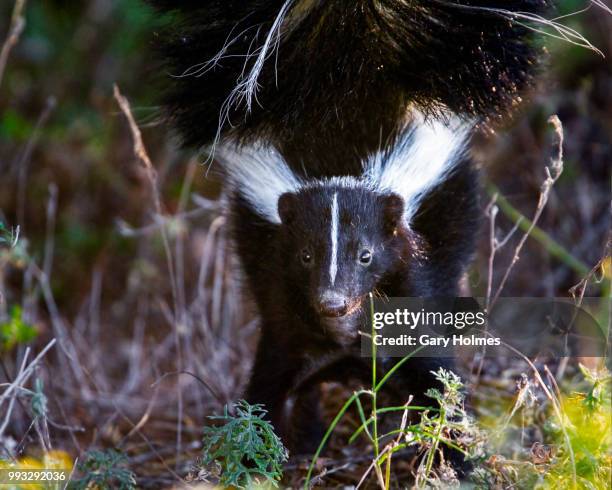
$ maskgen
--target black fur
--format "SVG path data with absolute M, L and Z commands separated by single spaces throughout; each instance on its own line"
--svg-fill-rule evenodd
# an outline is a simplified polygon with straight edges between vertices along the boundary
M 425 197 L 409 230 L 403 219 L 401 198 L 395 195 L 323 184 L 317 185 L 291 195 L 283 195 L 279 201 L 282 224 L 272 224 L 258 216 L 237 191 L 232 201 L 234 242 L 262 318 L 262 332 L 252 376 L 246 395 L 248 402 L 266 404 L 272 422 L 294 451 L 303 452 L 313 451 L 319 441 L 317 407 L 312 405 L 312 394 L 302 388 L 325 379 L 346 382 L 349 377 L 364 378 L 369 360 L 360 358 L 358 329 L 363 319 L 359 313 L 331 319 L 322 313 L 321 297 L 330 287 L 328 271 L 330 232 L 330 204 L 333 194 L 337 193 L 340 221 L 338 272 L 333 290 L 345 297 L 349 305 L 367 309 L 367 293 L 371 291 L 390 296 L 453 296 L 458 294 L 458 283 L 471 256 L 477 234 L 479 213 L 477 175 L 470 161 L 466 159 L 459 163 L 452 175 Z M 429 372 L 440 366 L 452 367 L 450 360 L 413 359 L 393 379 L 403 401 L 411 394 L 421 401 L 425 391 L 436 384 Z M 309 413 L 306 422 L 293 427 L 291 421 L 301 419 L 286 413 L 285 402 L 295 394 L 295 411 Z M 365 247 L 373 253 L 372 262 L 364 267 L 358 260 L 359 254 Z M 312 260 L 305 265 L 302 260 L 303 249 L 308 250 Z M 345 362 L 328 365 L 328 360 L 342 358 Z M 382 362 L 381 372 L 393 363 Z
M 426 113 L 438 113 L 441 104 L 460 115 L 496 118 L 506 114 L 516 103 L 522 91 L 529 85 L 537 54 L 530 41 L 530 30 L 524 27 L 526 21 L 491 11 L 496 8 L 512 13 L 541 14 L 547 7 L 547 0 L 356 0 L 350 1 L 294 0 L 288 21 L 294 28 L 283 31 L 278 51 L 272 49 L 257 80 L 259 88 L 249 114 L 242 99 L 232 106 L 222 131 L 244 139 L 262 137 L 303 158 L 362 157 L 392 137 L 402 127 L 408 105 L 413 104 Z M 168 113 L 187 144 L 199 147 L 208 144 L 215 138 L 222 106 L 239 80 L 254 64 L 256 56 L 246 59 L 245 55 L 261 47 L 284 2 L 280 0 L 217 0 L 199 1 L 149 0 L 162 11 L 176 13 L 167 30 L 159 34 L 159 45 L 167 61 L 164 76 L 171 82 L 165 101 Z M 234 41 L 217 64 L 206 72 L 193 69 L 212 59 L 230 39 Z
M 164 75 L 169 85 L 164 102 L 168 116 L 189 146 L 203 147 L 224 136 L 246 143 L 259 139 L 277 146 L 293 171 L 306 178 L 357 175 L 365 157 L 394 142 L 405 126 L 410 107 L 435 117 L 449 111 L 465 118 L 487 122 L 507 115 L 530 83 L 538 55 L 531 42 L 531 31 L 511 13 L 542 14 L 549 0 L 294 0 L 284 23 L 277 51 L 273 45 L 257 79 L 258 89 L 250 111 L 242 97 L 232 101 L 225 121 L 219 114 L 239 81 L 252 70 L 256 56 L 244 57 L 262 47 L 285 0 L 148 0 L 162 12 L 174 12 L 168 28 L 158 34 L 158 45 L 167 62 Z M 358 354 L 357 320 L 352 308 L 361 306 L 367 293 L 373 290 L 389 296 L 450 296 L 458 294 L 458 283 L 471 256 L 478 227 L 478 177 L 468 158 L 461 161 L 451 176 L 427 195 L 408 228 L 403 222 L 397 196 L 315 182 L 312 187 L 279 199 L 280 224 L 274 224 L 259 216 L 237 191 L 231 201 L 234 242 L 262 318 L 262 334 L 247 395 L 248 402 L 266 404 L 272 422 L 294 449 L 308 451 L 319 442 L 318 415 L 309 386 L 329 378 L 363 377 L 368 369 Z M 336 191 L 341 212 L 340 259 L 335 291 L 348 301 L 349 315 L 329 317 L 325 293 L 329 288 L 327 273 L 320 265 L 328 249 L 324 245 L 329 239 L 329 202 Z M 412 359 L 395 378 L 404 401 L 410 393 L 418 398 L 435 383 L 429 371 L 450 361 Z M 296 419 L 313 423 L 292 428 L 286 412 L 287 399 L 294 399 Z M 357 260 L 364 247 L 374 252 L 371 264 L 364 268 Z M 217 63 L 207 65 L 224 47 L 228 47 Z M 305 249 L 312 261 L 303 262 Z

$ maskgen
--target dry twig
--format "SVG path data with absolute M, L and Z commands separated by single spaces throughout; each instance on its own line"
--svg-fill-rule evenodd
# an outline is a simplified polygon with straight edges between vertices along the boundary
M 533 229 L 538 222 L 548 201 L 551 190 L 563 171 L 563 128 L 558 116 L 554 115 L 549 118 L 548 122 L 554 126 L 556 140 L 555 143 L 555 152 L 551 160 L 550 166 L 545 167 L 546 174 L 546 178 L 541 187 L 537 206 L 529 228 L 522 236 L 516 248 L 511 262 L 507 268 L 492 299 L 488 304 L 489 308 L 492 308 L 499 297 L 505 285 L 512 270 L 520 258 L 520 254 Z M 503 244 L 507 241 L 503 239 Z
M 29 352 L 29 348 L 25 353 L 19 372 L 15 379 L 0 396 L 0 408 L 12 393 L 3 424 L 0 427 L 0 440 L 2 437 L 3 433 L 7 426 L 11 415 L 18 389 L 22 387 L 28 380 L 33 373 L 35 368 L 40 361 L 53 346 L 56 342 L 56 339 L 52 339 L 46 346 L 26 368 L 25 366 Z
M 11 50 L 17 43 L 25 27 L 25 19 L 23 15 L 23 10 L 25 6 L 26 0 L 16 0 L 12 15 L 9 29 L 7 37 L 0 51 L 0 85 L 1 85 L 5 69 Z

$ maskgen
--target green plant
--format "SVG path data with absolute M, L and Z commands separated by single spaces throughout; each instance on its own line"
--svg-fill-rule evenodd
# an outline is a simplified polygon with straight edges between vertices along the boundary
M 569 396 L 562 396 L 560 400 L 562 414 L 573 454 L 573 462 L 564 446 L 559 422 L 550 424 L 546 434 L 558 450 L 546 472 L 545 480 L 548 485 L 562 489 L 571 487 L 568 483 L 571 475 L 575 473 L 578 486 L 582 488 L 594 488 L 601 489 L 608 488 L 612 479 L 612 434 L 611 375 L 605 368 L 595 371 L 590 370 L 580 364 L 581 371 L 588 385 L 586 392 L 575 392 Z
M 48 413 L 48 400 L 44 392 L 44 383 L 40 378 L 36 378 L 34 385 L 34 389 L 32 393 L 31 400 L 31 407 L 33 414 L 37 417 L 46 417 Z
M 224 486 L 234 486 L 240 488 L 249 488 L 262 479 L 276 486 L 282 475 L 282 463 L 288 459 L 288 453 L 280 439 L 274 432 L 272 425 L 262 418 L 267 411 L 260 405 L 251 405 L 242 400 L 232 406 L 236 415 L 230 415 L 226 405 L 224 415 L 208 417 L 214 420 L 224 421 L 224 425 L 204 427 L 204 450 L 203 463 L 207 465 L 216 464 L 221 468 L 220 483 Z
M 466 457 L 473 459 L 483 455 L 484 437 L 482 433 L 465 411 L 463 390 L 464 386 L 460 378 L 453 372 L 440 368 L 437 372 L 432 372 L 443 387 L 442 391 L 432 387 L 425 394 L 437 402 L 439 409 L 434 412 L 425 411 L 422 415 L 420 423 L 412 432 L 413 441 L 427 448 L 420 467 L 417 473 L 417 488 L 425 487 L 427 484 L 446 483 L 450 482 L 437 482 L 441 479 L 455 480 L 454 470 L 442 460 L 441 470 L 437 476 L 433 470 L 433 464 L 441 444 L 460 452 Z
M 18 239 L 19 229 L 15 232 L 8 230 L 4 223 L 0 222 L 0 246 L 13 247 Z
M 413 406 L 410 399 L 403 406 L 385 407 L 377 407 L 378 393 L 385 384 L 403 364 L 420 351 L 422 347 L 417 348 L 400 360 L 379 380 L 377 379 L 376 346 L 374 342 L 374 311 L 373 298 L 370 294 L 370 307 L 372 331 L 371 339 L 372 359 L 371 367 L 372 377 L 371 389 L 362 389 L 355 392 L 344 404 L 328 428 L 310 464 L 304 485 L 304 490 L 309 488 L 315 463 L 332 433 L 348 409 L 355 403 L 362 423 L 349 439 L 350 444 L 361 434 L 365 434 L 373 446 L 374 456 L 372 464 L 362 480 L 374 469 L 380 487 L 386 490 L 391 486 L 391 461 L 395 453 L 410 446 L 416 446 L 425 450 L 417 476 L 417 486 L 421 487 L 430 484 L 447 484 L 456 477 L 450 466 L 442 463 L 438 474 L 434 474 L 433 464 L 436 454 L 440 453 L 441 445 L 454 449 L 467 457 L 475 457 L 481 455 L 484 438 L 463 407 L 463 384 L 458 376 L 441 368 L 433 374 L 442 386 L 443 390 L 430 389 L 426 394 L 437 402 L 438 406 Z M 391 412 L 404 412 L 400 428 L 382 435 L 378 434 L 379 416 Z M 360 398 L 365 395 L 370 398 L 372 409 L 370 416 L 366 418 Z M 420 423 L 407 425 L 408 414 L 411 411 L 422 412 Z
M 17 267 L 23 267 L 27 262 L 29 257 L 27 249 L 28 247 L 28 241 L 20 237 L 20 227 L 18 226 L 14 229 L 9 229 L 4 223 L 0 221 L 0 272 L 5 264 L 10 264 Z
M 526 382 L 521 383 L 521 387 L 514 406 L 497 431 L 498 436 L 503 436 L 499 450 L 504 454 L 494 454 L 474 472 L 473 479 L 478 488 L 527 488 L 542 489 L 557 488 L 561 490 L 570 489 L 608 489 L 612 478 L 612 428 L 611 379 L 610 374 L 604 367 L 593 372 L 580 364 L 581 378 L 573 387 L 581 391 L 570 388 L 557 393 L 557 410 L 549 403 L 523 403 L 523 390 L 531 389 Z M 524 426 L 537 427 L 542 439 L 533 443 L 527 453 L 523 444 L 516 445 L 513 441 L 513 432 L 522 434 Z M 514 417 L 520 414 L 520 421 L 513 427 Z M 529 412 L 534 412 L 540 416 L 535 417 Z
M 11 308 L 8 320 L 3 323 L 0 323 L 0 350 L 9 350 L 16 345 L 29 342 L 36 338 L 38 333 L 34 326 L 29 324 L 23 320 L 23 313 L 21 307 L 16 305 Z
M 75 480 L 70 483 L 68 488 L 72 490 L 90 490 L 94 489 L 101 490 L 111 489 L 126 490 L 132 490 L 136 488 L 136 481 L 134 473 L 127 468 L 128 461 L 126 456 L 115 450 L 110 449 L 102 451 L 91 450 L 86 453 L 83 460 L 78 466 L 78 470 L 84 475 L 81 479 Z

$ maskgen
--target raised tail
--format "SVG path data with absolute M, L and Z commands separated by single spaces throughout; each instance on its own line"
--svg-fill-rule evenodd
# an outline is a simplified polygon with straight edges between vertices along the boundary
M 310 0 L 150 0 L 160 11 L 174 13 L 166 29 L 158 34 L 160 49 L 165 59 L 169 85 L 165 100 L 167 112 L 188 145 L 201 147 L 229 133 L 240 138 L 264 138 L 300 151 L 315 148 L 356 148 L 362 155 L 373 150 L 385 138 L 402 128 L 409 105 L 428 115 L 449 110 L 461 116 L 478 117 L 491 120 L 508 114 L 530 83 L 539 55 L 533 45 L 530 23 L 548 8 L 548 0 L 360 0 L 346 1 Z

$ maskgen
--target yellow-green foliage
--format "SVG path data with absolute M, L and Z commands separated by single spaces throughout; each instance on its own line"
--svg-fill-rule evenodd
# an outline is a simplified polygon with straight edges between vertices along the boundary
M 581 365 L 582 376 L 579 381 L 573 380 L 558 397 L 558 412 L 548 398 L 537 396 L 538 387 L 524 375 L 518 385 L 518 394 L 515 398 L 513 407 L 506 410 L 507 415 L 495 423 L 493 413 L 504 413 L 500 409 L 505 403 L 486 408 L 488 413 L 486 431 L 489 436 L 489 456 L 483 465 L 476 465 L 472 478 L 478 489 L 501 488 L 512 488 L 546 490 L 606 490 L 612 488 L 612 406 L 610 373 L 604 368 L 597 371 L 591 371 Z
M 34 327 L 23 320 L 22 309 L 18 306 L 14 306 L 11 310 L 10 317 L 4 322 L 0 322 L 0 350 L 9 350 L 16 345 L 27 343 L 36 338 L 37 332 Z
M 583 489 L 609 489 L 612 481 L 612 410 L 610 384 L 610 375 L 606 370 L 595 373 L 582 368 L 583 373 L 591 385 L 589 393 L 576 393 L 560 400 L 564 419 L 563 423 L 568 434 L 574 456 L 577 487 Z M 553 436 L 560 449 L 547 473 L 545 480 L 549 486 L 560 489 L 573 488 L 573 470 L 570 456 L 558 425 L 553 425 Z
M 29 456 L 25 456 L 15 461 L 11 462 L 0 459 L 0 469 L 7 470 L 13 470 L 17 469 L 30 471 L 43 470 L 62 470 L 69 474 L 73 467 L 73 459 L 67 452 L 60 450 L 52 450 L 44 453 L 41 457 L 37 458 Z M 9 485 L 0 485 L 1 490 L 45 490 L 48 488 L 56 488 L 51 485 L 44 485 L 36 483 L 31 484 Z

